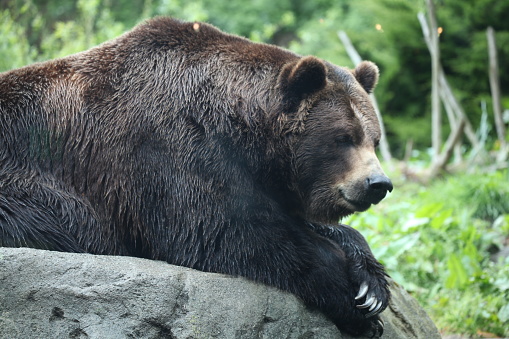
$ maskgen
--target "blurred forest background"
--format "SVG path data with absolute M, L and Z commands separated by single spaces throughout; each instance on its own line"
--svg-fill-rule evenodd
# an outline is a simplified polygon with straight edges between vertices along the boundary
M 207 21 L 228 32 L 244 36 L 256 41 L 277 44 L 304 55 L 313 54 L 339 65 L 354 67 L 346 42 L 338 37 L 341 30 L 362 58 L 374 61 L 380 67 L 381 77 L 375 95 L 384 120 L 388 147 L 382 157 L 397 189 L 383 202 L 368 212 L 353 216 L 344 221 L 361 230 L 372 246 L 376 255 L 386 266 L 390 274 L 416 297 L 430 314 L 443 333 L 459 333 L 475 337 L 509 336 L 509 174 L 507 168 L 509 105 L 509 2 L 505 0 L 313 0 L 143 0 L 0 0 L 0 72 L 81 51 L 122 34 L 144 19 L 158 15 L 167 15 L 190 21 Z M 493 31 L 492 57 L 490 78 L 489 26 Z

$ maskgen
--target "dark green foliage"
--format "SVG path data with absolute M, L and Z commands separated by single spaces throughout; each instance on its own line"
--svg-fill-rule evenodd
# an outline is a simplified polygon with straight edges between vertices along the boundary
M 464 188 L 459 200 L 464 201 L 470 205 L 474 212 L 473 216 L 479 218 L 491 221 L 493 222 L 498 217 L 505 214 L 509 215 L 509 185 L 501 185 L 501 183 L 507 182 L 507 176 L 503 173 L 495 173 L 488 176 L 480 176 L 476 182 L 458 182 L 459 186 L 463 184 Z
M 480 100 L 485 100 L 489 103 L 488 110 L 491 114 L 490 86 L 488 75 L 489 66 L 488 61 L 486 30 L 488 26 L 492 26 L 496 33 L 496 39 L 500 72 L 500 78 L 503 96 L 509 94 L 509 79 L 503 75 L 509 71 L 509 21 L 507 17 L 509 10 L 509 2 L 501 0 L 445 0 L 440 2 L 437 11 L 438 20 L 445 29 L 441 37 L 441 51 L 444 68 L 453 86 L 457 91 L 475 126 L 478 126 L 480 118 Z

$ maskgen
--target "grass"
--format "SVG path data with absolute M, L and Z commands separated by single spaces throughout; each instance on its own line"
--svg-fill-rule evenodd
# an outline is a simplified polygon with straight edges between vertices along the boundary
M 509 243 L 509 174 L 507 170 L 484 174 L 461 174 L 438 179 L 425 186 L 406 181 L 402 175 L 393 174 L 396 189 L 379 205 L 366 212 L 354 215 L 343 221 L 353 226 L 363 233 L 372 247 L 374 254 L 386 267 L 390 275 L 410 292 L 426 310 L 442 333 L 458 333 L 479 337 L 509 336 L 509 258 L 493 259 L 493 255 Z

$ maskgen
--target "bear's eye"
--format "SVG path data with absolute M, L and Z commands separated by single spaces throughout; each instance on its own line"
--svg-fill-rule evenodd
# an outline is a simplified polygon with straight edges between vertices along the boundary
M 335 141 L 338 146 L 349 146 L 354 144 L 353 138 L 349 135 L 341 135 L 337 137 L 336 137 Z

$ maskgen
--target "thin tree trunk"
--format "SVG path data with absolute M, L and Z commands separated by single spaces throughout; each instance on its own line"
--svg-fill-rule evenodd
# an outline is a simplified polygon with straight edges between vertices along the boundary
M 409 139 L 406 141 L 405 150 L 403 161 L 406 165 L 408 163 L 412 155 L 413 147 L 413 139 Z
M 490 65 L 489 70 L 489 75 L 492 98 L 492 102 L 494 115 L 497 134 L 500 145 L 499 161 L 504 161 L 507 155 L 505 135 L 506 134 L 504 122 L 502 116 L 500 93 L 499 74 L 497 52 L 496 48 L 495 33 L 492 27 L 488 27 L 487 31 L 487 35 Z
M 437 161 L 441 150 L 441 114 L 440 109 L 439 86 L 440 53 L 439 46 L 439 40 L 437 28 L 437 23 L 435 13 L 435 8 L 432 0 L 425 0 L 428 8 L 429 25 L 430 29 L 429 34 L 432 48 L 430 49 L 432 61 L 432 95 L 431 99 L 432 105 L 432 147 L 434 155 L 433 156 L 434 161 Z
M 392 159 L 392 157 L 387 139 L 385 128 L 383 121 L 382 116 L 379 109 L 376 98 L 372 92 L 370 95 L 376 114 L 378 118 L 381 130 L 380 150 L 382 157 L 385 162 L 390 163 Z M 347 34 L 343 31 L 339 31 L 338 36 L 342 42 L 345 47 L 347 53 L 354 64 L 357 65 L 362 61 L 362 59 L 353 45 L 350 40 Z

